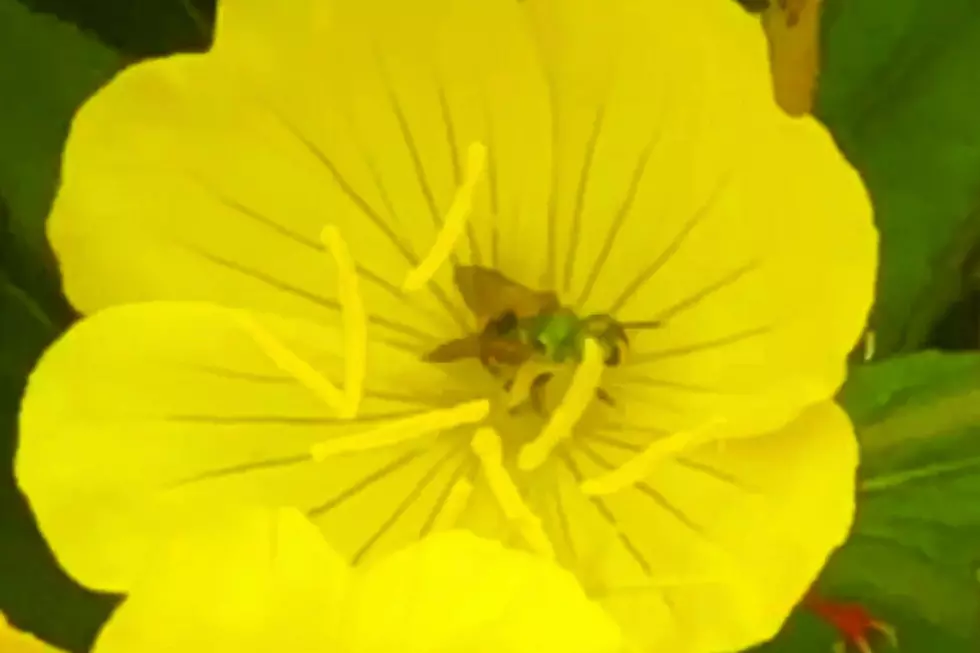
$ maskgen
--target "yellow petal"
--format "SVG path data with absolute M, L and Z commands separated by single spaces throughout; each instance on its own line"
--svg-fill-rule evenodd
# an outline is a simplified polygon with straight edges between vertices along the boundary
M 471 219 L 452 261 L 495 262 L 494 227 L 531 237 L 539 226 L 546 202 L 549 159 L 547 89 L 517 3 L 425 0 L 408 5 L 377 0 L 332 3 L 303 0 L 287 7 L 248 0 L 222 2 L 214 52 L 199 56 L 178 56 L 136 65 L 124 72 L 79 110 L 67 145 L 63 183 L 50 220 L 49 234 L 62 266 L 68 297 L 85 312 L 115 303 L 154 299 L 205 300 L 329 321 L 336 319 L 334 271 L 327 265 L 316 237 L 326 223 L 338 225 L 364 275 L 361 285 L 367 310 L 380 315 L 398 314 L 404 323 L 423 333 L 448 334 L 467 317 L 452 286 L 449 265 L 439 269 L 428 291 L 403 298 L 399 285 L 431 247 L 463 179 L 466 148 L 478 142 L 488 149 L 484 181 L 475 188 Z M 504 263 L 522 259 L 522 253 L 509 248 Z
M 66 653 L 60 649 L 56 648 L 29 634 L 17 630 L 7 622 L 2 612 L 0 612 L 0 652 L 5 653 Z
M 803 405 L 831 396 L 844 378 L 843 359 L 858 339 L 871 303 L 876 262 L 876 239 L 869 201 L 860 179 L 816 120 L 787 118 L 773 100 L 765 38 L 756 20 L 733 3 L 711 0 L 634 2 L 630 0 L 540 0 L 524 3 L 538 38 L 555 97 L 557 251 L 552 274 L 565 300 L 578 300 L 583 313 L 612 311 L 624 321 L 664 320 L 663 328 L 630 332 L 631 350 L 620 380 L 609 374 L 610 393 L 627 414 L 635 411 L 666 430 L 683 430 L 734 411 L 749 401 L 765 406 L 739 428 L 745 435 L 776 428 L 794 417 Z
M 576 570 L 592 596 L 600 600 L 622 626 L 627 637 L 637 638 L 644 649 L 695 652 L 744 649 L 773 636 L 826 562 L 828 555 L 845 540 L 853 517 L 857 445 L 850 422 L 842 409 L 829 402 L 812 407 L 787 427 L 767 435 L 704 445 L 663 462 L 643 482 L 612 495 L 587 499 L 576 491 L 580 478 L 598 475 L 634 455 L 650 439 L 647 433 L 614 432 L 584 436 L 566 451 L 557 473 L 559 489 L 543 497 L 535 507 L 546 517 L 545 527 L 556 543 L 559 559 Z M 670 627 L 650 626 L 666 619 Z
M 484 388 L 458 385 L 443 368 L 421 363 L 419 351 L 376 340 L 369 346 L 367 384 L 357 419 L 340 419 L 318 394 L 281 370 L 241 324 L 239 313 L 208 305 L 152 303 L 107 309 L 79 323 L 48 351 L 31 377 L 22 406 L 15 474 L 60 562 L 85 585 L 108 590 L 125 590 L 145 562 L 146 546 L 165 536 L 171 526 L 206 518 L 215 503 L 258 501 L 263 504 L 297 506 L 332 536 L 331 543 L 349 559 L 359 561 L 417 538 L 438 516 L 446 493 L 468 468 L 464 453 L 468 444 L 465 428 L 442 435 L 447 419 L 477 420 L 481 414 L 465 404 L 486 396 Z M 338 329 L 252 313 L 249 317 L 337 386 L 343 379 L 343 339 Z M 372 438 L 401 419 L 414 432 L 381 449 Z M 316 462 L 312 452 L 341 438 L 344 452 Z
M 351 581 L 349 569 L 326 545 L 316 528 L 294 511 L 262 512 L 214 516 L 209 525 L 186 531 L 153 554 L 152 562 L 119 609 L 112 615 L 95 642 L 94 653 L 143 653 L 236 651 L 242 653 L 280 651 L 333 652 L 344 597 Z
M 350 653 L 380 653 L 390 651 L 418 651 L 530 653 L 557 651 L 568 653 L 609 653 L 622 650 L 618 629 L 595 603 L 589 601 L 571 574 L 544 560 L 458 531 L 437 535 L 379 562 L 367 570 L 352 597 L 353 618 L 347 622 Z
M 185 532 L 153 552 L 152 563 L 101 632 L 93 653 L 129 653 L 238 651 L 242 653 L 276 651 L 386 653 L 390 651 L 464 653 L 486 651 L 505 653 L 536 653 L 543 650 L 559 650 L 569 653 L 619 653 L 622 645 L 618 629 L 566 571 L 530 555 L 458 531 L 427 538 L 359 573 L 352 573 L 335 553 L 331 552 L 316 529 L 293 510 L 221 513 L 208 524 Z
M 462 153 L 475 142 L 487 146 L 486 183 L 478 186 L 466 234 L 449 262 L 494 264 L 523 284 L 554 289 L 583 312 L 612 310 L 622 320 L 664 319 L 666 327 L 632 334 L 634 370 L 614 390 L 626 413 L 634 403 L 659 404 L 658 425 L 684 431 L 703 419 L 724 416 L 750 399 L 766 407 L 734 431 L 750 433 L 783 425 L 804 405 L 831 395 L 844 377 L 841 361 L 859 335 L 872 297 L 876 242 L 865 189 L 816 121 L 787 119 L 772 99 L 765 41 L 755 21 L 730 2 L 541 1 L 504 3 L 426 0 L 407 5 L 376 0 L 354 3 L 300 2 L 286 9 L 248 0 L 231 0 L 222 6 L 214 52 L 140 64 L 127 71 L 89 102 L 76 119 L 66 153 L 64 181 L 50 223 L 51 238 L 64 270 L 67 294 L 83 310 L 140 299 L 205 299 L 334 323 L 337 318 L 335 283 L 315 238 L 325 223 L 337 224 L 363 274 L 364 304 L 376 319 L 398 314 L 407 338 L 447 338 L 469 318 L 451 286 L 449 265 L 438 271 L 427 291 L 405 300 L 398 286 L 433 244 L 463 178 Z

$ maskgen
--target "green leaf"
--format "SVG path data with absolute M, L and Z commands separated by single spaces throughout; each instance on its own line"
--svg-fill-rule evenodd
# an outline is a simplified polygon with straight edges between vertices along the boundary
M 925 341 L 935 322 L 959 296 L 965 279 L 965 261 L 980 238 L 980 65 L 980 3 L 974 0 L 827 0 L 823 19 L 825 52 L 816 112 L 833 133 L 843 151 L 863 175 L 873 199 L 882 236 L 882 255 L 877 307 L 871 324 L 877 333 L 878 351 L 885 355 L 911 350 Z
M 82 0 L 20 0 L 33 10 L 52 14 L 98 36 L 104 42 L 129 56 L 137 58 L 169 54 L 175 51 L 201 51 L 209 44 L 216 0 Z
M 15 625 L 70 651 L 86 651 L 113 604 L 112 599 L 87 592 L 70 580 L 58 566 L 37 529 L 25 500 L 17 488 L 12 473 L 12 466 L 7 464 L 0 478 L 0 520 L 3 532 L 0 545 L 0 608 Z M 62 331 L 52 316 L 0 267 L 0 451 L 4 460 L 13 460 L 18 406 L 29 373 L 43 349 Z
M 119 69 L 121 63 L 116 53 L 76 29 L 49 16 L 33 14 L 15 0 L 0 0 L 0 91 L 4 96 L 0 103 L 0 186 L 11 211 L 10 229 L 33 257 L 50 262 L 45 243 L 43 224 L 53 198 L 59 174 L 61 152 L 71 119 L 78 106 Z
M 857 517 L 851 538 L 831 561 L 818 584 L 821 595 L 832 600 L 857 600 L 878 618 L 896 626 L 904 653 L 973 653 L 980 649 L 980 416 L 980 354 L 945 354 L 927 352 L 856 368 L 839 398 L 854 420 L 862 451 Z M 834 633 L 811 616 L 798 615 L 774 643 L 761 649 L 771 653 L 826 653 Z
M 13 624 L 67 650 L 79 652 L 88 650 L 95 634 L 113 606 L 113 598 L 89 593 L 70 580 L 58 566 L 37 529 L 25 500 L 16 487 L 9 461 L 13 459 L 18 406 L 27 376 L 40 353 L 58 334 L 60 329 L 32 298 L 0 270 L 0 451 L 4 460 L 8 461 L 0 478 L 0 522 L 2 529 L 0 544 L 0 608 Z
M 34 15 L 14 0 L 0 0 L 0 161 L 0 382 L 0 445 L 6 464 L 0 479 L 0 608 L 13 624 L 69 651 L 86 651 L 114 600 L 89 593 L 71 581 L 56 563 L 36 527 L 27 504 L 17 488 L 12 473 L 18 406 L 28 375 L 42 351 L 69 323 L 74 316 L 59 292 L 57 272 L 45 239 L 44 222 L 57 185 L 61 153 L 72 115 L 78 106 L 120 67 L 119 56 L 96 41 L 49 16 Z

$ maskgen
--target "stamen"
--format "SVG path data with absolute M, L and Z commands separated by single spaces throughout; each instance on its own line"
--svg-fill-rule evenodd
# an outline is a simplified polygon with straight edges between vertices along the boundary
M 345 376 L 344 391 L 345 399 L 343 412 L 340 416 L 346 418 L 356 417 L 363 392 L 364 381 L 366 376 L 367 318 L 359 290 L 357 272 L 346 243 L 335 226 L 329 224 L 321 233 L 321 240 L 337 266 L 337 274 L 338 298 L 341 306 L 345 341 Z
M 540 520 L 525 503 L 511 477 L 503 465 L 502 458 L 502 445 L 499 435 L 492 427 L 479 428 L 471 441 L 471 446 L 481 463 L 490 489 L 508 520 L 514 523 L 522 537 L 535 552 L 550 558 L 554 557 L 553 547 L 541 524 Z
M 579 486 L 583 493 L 590 496 L 611 494 L 628 487 L 647 478 L 651 473 L 654 467 L 667 457 L 691 446 L 709 441 L 713 438 L 712 431 L 722 420 L 715 420 L 697 429 L 677 433 L 657 440 L 639 454 L 620 467 L 605 474 L 585 481 Z
M 319 463 L 331 456 L 347 453 L 366 451 L 396 445 L 422 437 L 432 433 L 444 431 L 461 425 L 477 423 L 486 418 L 490 410 L 490 402 L 486 400 L 476 400 L 460 404 L 451 408 L 436 410 L 405 418 L 391 421 L 378 427 L 352 435 L 334 438 L 314 445 L 311 449 L 311 457 Z
M 402 291 L 411 292 L 421 289 L 435 274 L 444 261 L 448 259 L 458 239 L 462 236 L 472 207 L 473 195 L 477 182 L 481 179 L 485 167 L 487 151 L 482 143 L 476 142 L 469 146 L 463 182 L 457 191 L 450 208 L 446 215 L 441 229 L 431 250 L 418 266 L 409 273 L 402 286 Z
M 432 531 L 447 530 L 454 528 L 466 507 L 475 487 L 467 479 L 461 478 L 455 482 L 450 491 L 443 507 L 433 524 Z
M 346 416 L 349 408 L 347 399 L 328 379 L 287 347 L 273 334 L 248 315 L 240 314 L 236 319 L 266 354 L 280 369 L 294 378 L 324 401 L 337 416 Z
M 600 383 L 604 365 L 602 348 L 594 339 L 590 338 L 585 341 L 582 363 L 576 369 L 570 385 L 560 403 L 538 437 L 523 447 L 518 456 L 518 468 L 524 471 L 531 471 L 543 464 L 556 446 L 570 436 L 572 430 L 595 395 Z

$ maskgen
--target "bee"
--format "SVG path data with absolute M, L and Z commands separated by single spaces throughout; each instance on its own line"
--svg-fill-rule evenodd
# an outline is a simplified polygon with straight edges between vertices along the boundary
M 532 290 L 510 279 L 495 270 L 478 266 L 458 266 L 454 273 L 455 282 L 467 306 L 477 319 L 477 329 L 474 334 L 444 343 L 425 355 L 424 360 L 436 363 L 446 363 L 475 357 L 493 374 L 498 376 L 502 367 L 519 367 L 532 359 L 557 364 L 581 362 L 586 340 L 592 339 L 600 345 L 605 365 L 615 367 L 622 363 L 629 344 L 627 329 L 659 328 L 659 321 L 621 323 L 605 313 L 580 317 L 570 308 L 562 305 L 554 292 Z M 535 378 L 531 385 L 531 399 L 537 411 L 541 414 L 541 393 L 554 374 L 545 372 Z M 614 403 L 607 393 L 599 388 L 598 397 L 610 405 Z M 504 390 L 510 390 L 509 381 Z

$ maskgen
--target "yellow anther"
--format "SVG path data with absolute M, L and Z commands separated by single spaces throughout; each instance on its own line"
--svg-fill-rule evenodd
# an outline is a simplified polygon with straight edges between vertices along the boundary
M 666 458 L 687 448 L 713 439 L 712 434 L 713 428 L 720 422 L 714 421 L 703 427 L 678 433 L 658 439 L 643 451 L 620 467 L 606 474 L 584 481 L 580 488 L 585 495 L 607 495 L 631 486 L 647 478 L 655 467 Z
M 507 520 L 514 524 L 523 538 L 533 551 L 550 558 L 554 558 L 554 550 L 551 542 L 544 530 L 539 519 L 525 503 L 511 477 L 503 465 L 501 440 L 495 430 L 489 427 L 479 428 L 471 441 L 471 446 L 481 463 L 489 488 L 498 502 Z
M 344 392 L 344 408 L 341 416 L 347 418 L 356 417 L 363 392 L 364 380 L 366 375 L 367 325 L 367 317 L 359 290 L 357 272 L 346 243 L 335 226 L 329 224 L 321 233 L 321 240 L 337 266 L 337 278 L 338 296 L 341 307 L 345 341 L 344 354 L 345 375 Z
M 559 443 L 568 438 L 587 407 L 594 398 L 600 383 L 604 365 L 602 348 L 596 341 L 590 338 L 584 342 L 583 360 L 574 373 L 571 383 L 562 400 L 537 438 L 523 447 L 518 456 L 518 468 L 524 471 L 530 471 L 540 467 Z
M 371 450 L 396 445 L 459 426 L 479 422 L 486 418 L 490 410 L 490 402 L 486 400 L 474 400 L 446 409 L 436 410 L 401 419 L 393 420 L 377 427 L 351 435 L 337 437 L 314 445 L 311 449 L 311 455 L 314 460 L 319 462 L 329 457 L 346 453 Z
M 442 227 L 431 250 L 418 266 L 409 273 L 402 286 L 402 291 L 411 292 L 421 289 L 435 274 L 444 261 L 448 259 L 458 239 L 463 235 L 472 206 L 474 192 L 476 185 L 483 175 L 487 154 L 486 147 L 480 143 L 474 143 L 469 146 L 464 178 L 444 219 Z
M 282 370 L 293 377 L 300 383 L 309 389 L 328 405 L 337 416 L 346 416 L 348 410 L 346 397 L 324 376 L 291 350 L 269 331 L 248 315 L 242 314 L 237 317 L 239 323 L 273 362 Z
M 442 508 L 433 525 L 432 531 L 450 530 L 455 527 L 467 505 L 474 489 L 473 484 L 463 477 L 454 483 Z

